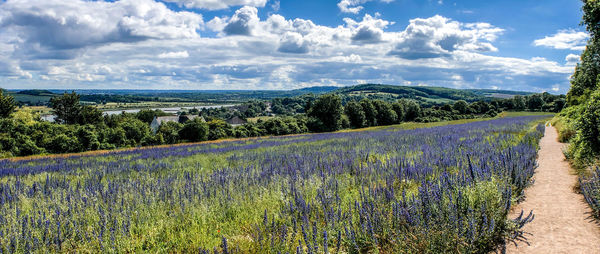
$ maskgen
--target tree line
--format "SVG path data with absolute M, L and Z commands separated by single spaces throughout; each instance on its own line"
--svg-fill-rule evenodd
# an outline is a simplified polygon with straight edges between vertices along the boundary
M 326 132 L 349 128 L 358 128 L 396 124 L 409 121 L 427 122 L 464 119 L 480 117 L 492 117 L 504 110 L 547 111 L 556 111 L 564 97 L 546 94 L 519 96 L 509 99 L 468 103 L 462 100 L 438 106 L 424 108 L 415 100 L 403 99 L 391 101 L 365 98 L 350 100 L 346 97 L 333 93 L 318 96 L 308 95 L 286 98 L 276 98 L 270 101 L 252 100 L 235 107 L 194 110 L 184 113 L 204 116 L 183 123 L 175 122 L 164 122 L 154 133 L 149 125 L 155 117 L 169 115 L 159 110 L 142 110 L 137 113 L 124 113 L 116 115 L 105 115 L 94 106 L 80 104 L 81 96 L 73 92 L 53 97 L 49 104 L 56 117 L 54 122 L 42 121 L 33 112 L 26 110 L 16 110 L 16 104 L 13 97 L 3 94 L 0 89 L 0 156 L 4 157 L 42 154 L 69 153 L 120 148 L 193 142 L 231 138 L 255 137 L 269 135 L 299 134 L 310 132 Z M 231 126 L 224 120 L 234 116 L 245 118 L 268 115 L 277 114 L 277 116 L 238 126 Z

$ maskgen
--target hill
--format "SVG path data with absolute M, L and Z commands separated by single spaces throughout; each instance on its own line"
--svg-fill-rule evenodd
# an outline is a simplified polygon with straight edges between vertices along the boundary
M 403 98 L 418 100 L 426 104 L 438 104 L 451 103 L 458 100 L 463 100 L 470 102 L 495 98 L 510 98 L 516 95 L 525 95 L 532 94 L 527 92 L 481 89 L 469 89 L 465 90 L 441 87 L 417 86 L 402 86 L 378 84 L 362 84 L 348 87 L 324 86 L 319 86 L 290 90 L 73 90 L 81 95 L 81 101 L 100 103 L 108 102 L 125 103 L 148 102 L 154 101 L 161 102 L 228 103 L 237 103 L 255 99 L 264 100 L 270 100 L 274 98 L 284 98 L 312 94 L 335 93 L 349 98 L 362 97 L 377 99 L 391 100 Z M 8 92 L 18 101 L 23 104 L 36 105 L 45 105 L 51 97 L 72 90 L 13 90 Z
M 481 100 L 485 100 L 486 96 L 468 90 L 464 90 L 440 87 L 410 86 L 400 86 L 376 84 L 364 84 L 360 85 L 342 88 L 341 88 L 333 92 L 350 96 L 360 96 L 388 98 L 398 99 L 403 98 L 413 99 L 433 103 L 446 103 L 460 100 L 464 100 L 470 102 Z

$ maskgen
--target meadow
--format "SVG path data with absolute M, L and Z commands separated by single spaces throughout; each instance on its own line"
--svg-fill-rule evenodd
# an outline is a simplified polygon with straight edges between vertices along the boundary
M 421 128 L 386 127 L 359 131 L 272 137 L 117 151 L 107 153 L 0 161 L 0 253 L 49 252 L 110 252 L 295 253 L 483 253 L 491 251 L 504 242 L 522 238 L 521 227 L 533 218 L 528 211 L 518 218 L 507 218 L 512 204 L 518 201 L 535 170 L 538 142 L 543 135 L 545 116 L 519 116 L 459 124 Z

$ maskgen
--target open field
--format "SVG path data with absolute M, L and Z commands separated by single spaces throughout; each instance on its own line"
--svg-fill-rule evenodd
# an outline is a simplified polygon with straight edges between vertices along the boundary
M 491 250 L 506 237 L 516 234 L 522 220 L 514 221 L 506 217 L 510 205 L 527 185 L 535 167 L 537 143 L 543 129 L 532 127 L 544 117 L 530 116 L 408 130 L 392 127 L 388 129 L 263 138 L 110 152 L 106 154 L 47 158 L 0 162 L 0 244 L 3 252 L 49 251 L 80 252 L 114 251 L 125 252 L 193 252 L 198 250 L 245 253 L 310 252 L 347 252 L 368 251 L 391 252 L 478 252 Z

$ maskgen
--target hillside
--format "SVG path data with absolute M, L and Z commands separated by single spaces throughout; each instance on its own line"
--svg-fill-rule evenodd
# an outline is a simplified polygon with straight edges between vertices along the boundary
M 470 102 L 481 100 L 485 100 L 488 97 L 481 93 L 477 93 L 472 91 L 440 87 L 399 86 L 376 84 L 365 84 L 337 89 L 335 92 L 341 94 L 352 96 L 390 97 L 395 98 L 406 98 L 419 100 L 434 103 L 446 103 L 458 100 L 464 100 Z
M 414 86 L 402 86 L 378 84 L 362 84 L 349 87 L 319 86 L 290 90 L 171 90 L 167 91 L 163 90 L 74 90 L 81 95 L 81 101 L 101 103 L 106 102 L 129 103 L 154 101 L 167 102 L 228 103 L 242 102 L 254 99 L 265 100 L 299 96 L 307 94 L 316 94 L 333 93 L 350 97 L 366 97 L 380 99 L 398 99 L 403 98 L 414 99 L 425 103 L 436 104 L 451 103 L 458 100 L 463 100 L 470 102 L 495 98 L 510 98 L 515 95 L 527 95 L 532 93 L 524 92 L 481 89 L 471 89 L 465 90 L 440 87 Z M 13 90 L 9 92 L 20 103 L 32 105 L 42 105 L 48 102 L 52 96 L 72 91 L 68 90 Z

